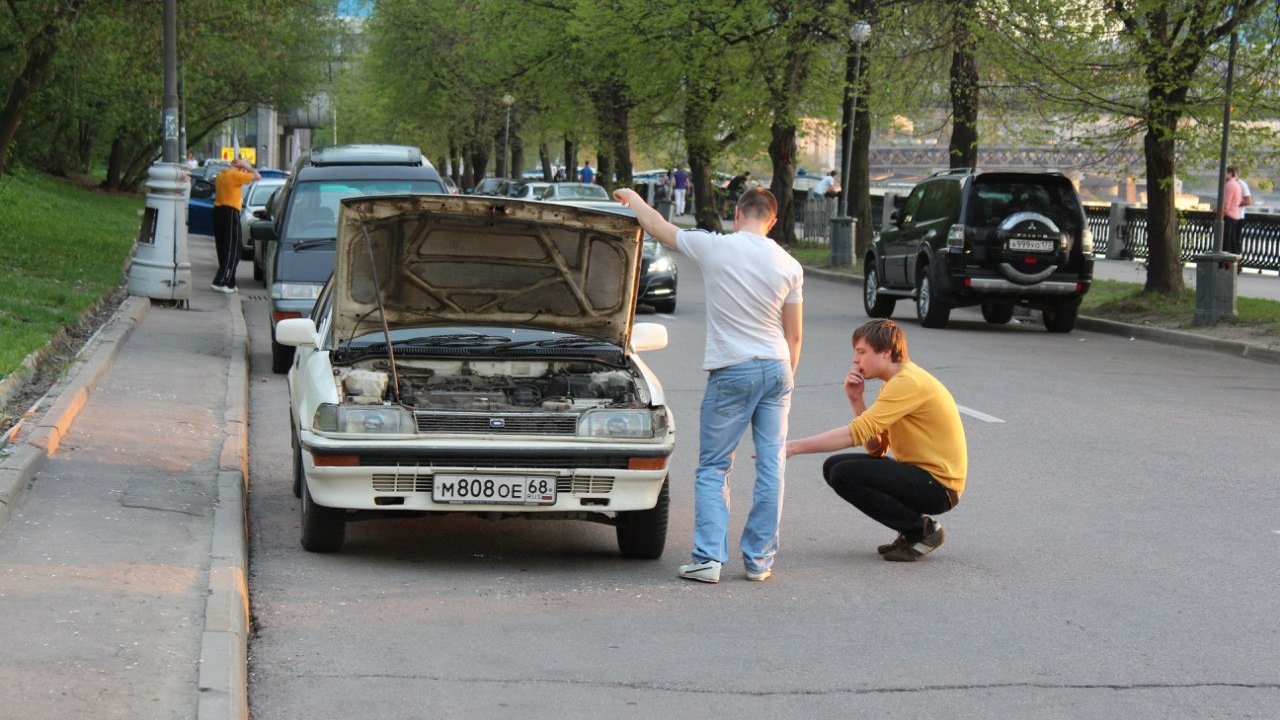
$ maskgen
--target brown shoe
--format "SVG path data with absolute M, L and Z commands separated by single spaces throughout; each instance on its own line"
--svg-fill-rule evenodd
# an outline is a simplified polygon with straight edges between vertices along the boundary
M 904 543 L 884 553 L 882 558 L 887 561 L 902 562 L 917 562 L 945 542 L 945 533 L 941 525 L 931 521 L 934 531 L 916 543 Z
M 880 555 L 884 555 L 907 541 L 904 533 L 899 533 L 896 539 L 890 543 L 878 546 L 877 551 Z

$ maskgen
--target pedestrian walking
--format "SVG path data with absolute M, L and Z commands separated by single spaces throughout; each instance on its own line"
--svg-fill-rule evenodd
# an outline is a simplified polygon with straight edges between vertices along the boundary
M 241 238 L 240 215 L 243 201 L 242 194 L 243 186 L 261 178 L 261 174 L 242 158 L 236 158 L 229 167 L 220 172 L 214 180 L 215 197 L 212 217 L 215 243 L 219 267 L 211 286 L 213 290 L 225 293 L 236 293 L 236 275 L 241 249 Z
M 589 184 L 593 183 L 595 178 L 595 174 L 588 161 L 584 161 L 584 165 L 579 174 L 580 176 L 581 182 Z
M 728 561 L 729 484 L 736 448 L 749 426 L 752 430 L 756 459 L 753 499 L 739 543 L 748 580 L 762 581 L 770 578 L 778 546 L 785 468 L 785 446 L 794 372 L 799 361 L 802 337 L 802 266 L 767 235 L 776 221 L 777 203 L 770 191 L 760 189 L 744 192 L 735 208 L 734 233 L 722 234 L 699 230 L 682 230 L 669 222 L 630 189 L 618 189 L 613 197 L 634 210 L 639 222 L 648 234 L 698 263 L 704 275 L 707 312 L 703 369 L 709 372 L 700 413 L 699 456 L 695 480 L 695 528 L 691 563 L 679 567 L 678 577 L 709 583 L 719 582 L 723 564 Z
M 686 209 L 687 192 L 689 188 L 689 173 L 681 167 L 676 169 L 673 176 L 673 192 L 674 194 L 673 203 L 676 215 L 682 215 L 686 214 Z
M 910 360 L 904 332 L 890 319 L 875 319 L 862 325 L 853 332 L 854 363 L 844 378 L 844 389 L 855 418 L 848 425 L 787 443 L 787 456 L 835 451 L 863 445 L 867 452 L 836 454 L 824 462 L 823 477 L 839 496 L 876 521 L 899 532 L 895 541 L 878 547 L 879 554 L 887 561 L 916 562 L 945 542 L 943 527 L 930 516 L 954 509 L 965 489 L 967 474 L 967 446 L 961 419 L 954 399 L 940 381 Z M 885 382 L 873 404 L 868 408 L 862 395 L 868 378 Z M 885 456 L 892 448 L 893 458 Z

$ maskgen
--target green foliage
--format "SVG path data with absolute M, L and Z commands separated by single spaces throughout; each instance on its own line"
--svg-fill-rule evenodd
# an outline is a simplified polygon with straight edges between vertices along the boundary
M 123 281 L 123 266 L 136 240 L 142 198 L 97 193 L 43 175 L 20 173 L 0 177 L 0 373 L 2 377 L 13 371 L 29 353 L 45 345 L 60 329 L 74 325 L 85 311 Z

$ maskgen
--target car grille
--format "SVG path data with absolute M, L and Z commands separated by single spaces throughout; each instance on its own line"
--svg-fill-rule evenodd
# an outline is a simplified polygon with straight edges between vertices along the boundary
M 431 493 L 433 489 L 433 476 L 413 473 L 400 473 L 396 474 L 375 474 L 372 479 L 373 492 L 402 494 L 413 493 Z M 557 492 L 561 494 L 568 493 L 580 495 L 591 495 L 608 494 L 612 491 L 613 478 L 576 477 L 578 478 L 557 478 Z
M 577 416 L 560 413 L 554 414 L 534 414 L 446 413 L 416 412 L 415 416 L 418 432 L 428 433 L 432 432 L 539 435 L 575 435 L 577 430 Z
M 509 469 L 518 468 L 562 470 L 567 469 L 627 469 L 629 458 L 624 456 L 614 457 L 588 455 L 518 456 L 506 457 L 489 455 L 424 457 L 389 456 L 375 455 L 371 456 L 360 456 L 360 465 L 366 467 L 383 467 L 392 466 L 410 471 L 414 468 L 424 468 L 432 470 L 485 469 Z

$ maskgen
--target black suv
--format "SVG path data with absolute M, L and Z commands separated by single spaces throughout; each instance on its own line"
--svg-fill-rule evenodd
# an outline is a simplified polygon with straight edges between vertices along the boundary
M 259 217 L 269 213 L 269 219 L 251 223 L 250 233 L 255 242 L 267 242 L 264 280 L 269 290 L 272 334 L 272 370 L 277 373 L 287 372 L 293 360 L 294 348 L 275 342 L 275 325 L 282 319 L 308 316 L 323 285 L 333 271 L 338 211 L 341 199 L 359 196 L 426 193 L 445 194 L 446 190 L 440 175 L 416 147 L 393 145 L 347 145 L 315 148 L 298 159 L 288 180 L 272 197 L 267 210 L 259 212 Z
M 1091 284 L 1093 269 L 1092 239 L 1079 198 L 1071 181 L 1059 172 L 979 172 L 964 170 L 936 174 L 916 186 L 891 224 L 872 245 L 865 258 L 864 308 L 870 317 L 890 317 L 899 298 L 914 298 L 923 327 L 944 328 L 953 307 L 980 305 L 984 319 L 990 323 L 1008 323 L 1016 305 L 1041 310 L 1044 326 L 1051 332 L 1067 333 L 1073 329 L 1081 300 Z

